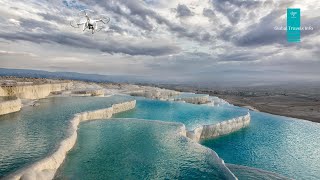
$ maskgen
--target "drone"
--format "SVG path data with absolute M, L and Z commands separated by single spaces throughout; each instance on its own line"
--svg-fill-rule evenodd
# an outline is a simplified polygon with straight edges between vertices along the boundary
M 110 19 L 110 18 L 106 16 L 98 19 L 94 19 L 90 18 L 87 12 L 88 11 L 94 12 L 91 10 L 81 10 L 79 14 L 81 16 L 80 14 L 83 13 L 82 18 L 79 20 L 74 20 L 70 22 L 70 25 L 75 28 L 80 28 L 78 27 L 82 26 L 82 30 L 84 31 L 87 29 L 91 30 L 91 31 L 93 35 L 96 31 L 97 32 L 101 31 L 104 27 L 99 25 L 101 23 L 105 24 L 109 23 Z M 103 16 L 102 14 L 101 16 Z

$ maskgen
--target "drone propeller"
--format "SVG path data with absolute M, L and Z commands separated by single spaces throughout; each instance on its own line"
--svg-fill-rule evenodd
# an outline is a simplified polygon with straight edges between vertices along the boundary
M 74 27 L 74 28 L 79 28 L 79 26 L 75 26 L 79 24 L 75 23 L 74 19 L 73 21 L 70 21 L 70 26 Z M 77 24 L 75 25 L 75 24 Z
M 110 18 L 105 14 L 100 14 L 100 18 L 98 18 L 102 23 L 106 24 L 110 22 Z
M 81 22 L 81 20 L 79 23 L 75 20 L 71 21 L 70 22 L 70 26 L 71 26 L 75 28 L 79 28 L 81 24 L 82 25 L 86 23 L 86 21 Z
M 75 22 L 75 20 L 71 21 L 70 20 L 70 25 L 75 28 L 79 28 L 79 24 Z
M 104 24 L 108 24 L 110 21 L 110 17 L 106 16 L 108 15 L 102 14 L 101 13 L 99 20 L 99 22 L 102 22 Z M 107 27 L 103 26 L 99 28 L 98 27 L 97 32 L 98 32 L 106 28 Z
M 106 18 L 102 18 L 100 19 L 102 23 L 106 24 L 110 22 L 110 18 L 108 17 L 104 17 Z

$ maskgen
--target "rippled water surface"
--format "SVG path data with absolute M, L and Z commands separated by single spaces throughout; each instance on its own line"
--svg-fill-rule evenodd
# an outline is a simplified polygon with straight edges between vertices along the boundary
M 254 168 L 231 164 L 227 164 L 227 166 L 234 174 L 239 180 L 289 180 L 289 178 L 276 174 L 272 172 L 268 172 L 263 170 Z
M 177 134 L 181 125 L 154 121 L 131 119 L 115 119 L 111 120 L 100 120 L 81 124 L 79 132 L 78 142 L 74 149 L 69 153 L 65 162 L 57 176 L 57 179 L 156 179 L 230 179 L 233 177 L 225 167 L 221 163 L 213 151 Z
M 84 111 L 109 107 L 114 103 L 124 101 L 130 97 L 113 96 L 115 97 L 104 98 L 86 97 L 60 97 L 44 99 L 38 102 L 42 105 L 35 107 L 27 107 L 22 109 L 22 111 L 2 116 L 0 116 L 0 178 L 12 172 L 36 161 L 42 158 L 53 151 L 61 140 L 65 138 L 69 123 L 69 119 L 76 113 Z
M 226 136 L 215 139 L 202 142 L 203 145 L 211 148 L 218 153 L 220 157 L 228 163 L 237 164 L 258 168 L 278 173 L 291 178 L 300 179 L 312 179 L 316 180 L 320 179 L 320 124 L 299 120 L 262 113 L 256 112 L 251 112 L 252 118 L 250 126 L 245 129 Z

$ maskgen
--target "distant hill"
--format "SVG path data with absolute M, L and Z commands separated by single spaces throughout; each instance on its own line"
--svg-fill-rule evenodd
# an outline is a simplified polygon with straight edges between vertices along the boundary
M 84 81 L 101 82 L 120 82 L 124 83 L 124 82 L 129 83 L 144 82 L 148 82 L 145 80 L 142 79 L 144 78 L 137 76 L 124 76 L 106 75 L 92 74 L 88 74 L 72 72 L 52 72 L 40 70 L 36 70 L 16 69 L 12 69 L 0 68 L 0 76 L 12 76 L 21 77 L 40 78 L 61 79 L 80 80 Z
M 190 87 L 221 89 L 230 88 L 238 88 L 240 87 L 257 89 L 255 88 L 259 87 L 266 88 L 277 87 L 281 87 L 285 89 L 298 89 L 301 87 L 315 88 L 319 88 L 320 81 L 308 81 L 278 80 L 267 80 L 261 81 L 260 79 L 256 80 L 244 78 L 240 81 L 236 79 L 232 80 L 224 77 L 220 77 L 220 79 L 214 79 L 209 75 L 205 78 L 199 78 L 195 76 L 195 80 L 183 79 L 176 79 L 169 76 L 153 76 L 146 74 L 145 76 L 127 75 L 109 75 L 89 74 L 73 72 L 52 72 L 41 70 L 15 69 L 0 68 L 0 76 L 9 76 L 24 77 L 37 78 L 60 79 L 65 79 L 98 82 L 130 83 L 140 84 L 147 85 L 153 84 L 154 85 L 164 84 L 179 85 L 186 85 Z

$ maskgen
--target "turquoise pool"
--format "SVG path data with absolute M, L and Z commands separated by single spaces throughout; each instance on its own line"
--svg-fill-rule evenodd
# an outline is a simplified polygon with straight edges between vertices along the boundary
M 236 108 L 233 106 L 222 106 L 216 107 L 204 105 L 197 105 L 180 102 L 168 101 L 153 100 L 142 98 L 138 98 L 136 108 L 132 110 L 118 114 L 113 117 L 118 118 L 135 118 L 142 119 L 157 120 L 174 122 L 178 122 L 182 123 L 186 125 L 187 129 L 192 130 L 200 125 L 209 124 L 214 124 L 226 120 L 245 115 L 247 114 L 248 110 L 243 108 Z
M 56 149 L 59 142 L 61 142 L 66 136 L 70 118 L 72 118 L 75 113 L 109 107 L 114 103 L 118 102 L 122 102 L 131 97 L 115 96 L 107 98 L 85 97 L 60 97 L 43 99 L 38 102 L 42 105 L 35 107 L 25 107 L 19 112 L 6 115 L 0 116 L 0 178 L 41 159 Z
M 181 124 L 133 119 L 110 119 L 108 120 L 99 120 L 81 124 L 79 132 L 78 142 L 75 148 L 69 154 L 59 173 L 57 174 L 56 179 L 75 179 L 79 180 L 84 179 L 141 179 L 232 179 L 233 175 L 228 170 L 220 161 L 213 151 L 198 144 L 178 134 Z
M 233 178 L 227 168 L 221 164 L 215 152 L 226 162 L 231 171 L 241 179 L 253 179 L 257 177 L 261 179 L 280 179 L 284 176 L 297 179 L 320 179 L 320 140 L 317 136 L 320 132 L 320 124 L 257 112 L 251 112 L 252 120 L 249 127 L 240 131 L 222 137 L 201 142 L 202 146 L 178 135 L 177 131 L 182 123 L 190 130 L 200 125 L 216 123 L 246 114 L 248 109 L 227 105 L 218 106 L 196 105 L 179 102 L 161 101 L 135 97 L 137 104 L 135 109 L 115 115 L 112 120 L 99 120 L 80 124 L 79 136 L 76 146 L 68 155 L 65 162 L 58 172 L 56 179 L 99 179 L 103 177 L 114 177 L 114 179 L 172 179 L 176 178 L 185 179 L 209 179 L 213 176 L 217 179 L 224 179 Z M 69 120 L 75 113 L 85 111 L 109 107 L 111 104 L 133 99 L 133 97 L 125 96 L 113 96 L 104 98 L 84 97 L 63 97 L 44 99 L 39 101 L 41 105 L 37 107 L 26 107 L 22 111 L 0 117 L 0 178 L 45 157 L 55 149 L 57 145 L 67 134 Z
M 257 112 L 251 112 L 252 119 L 249 127 L 245 129 L 223 137 L 202 142 L 202 144 L 216 151 L 222 159 L 224 159 L 226 163 L 238 164 L 258 168 L 277 173 L 295 179 L 320 179 L 320 140 L 319 136 L 320 132 L 320 124 L 301 120 L 273 115 Z

